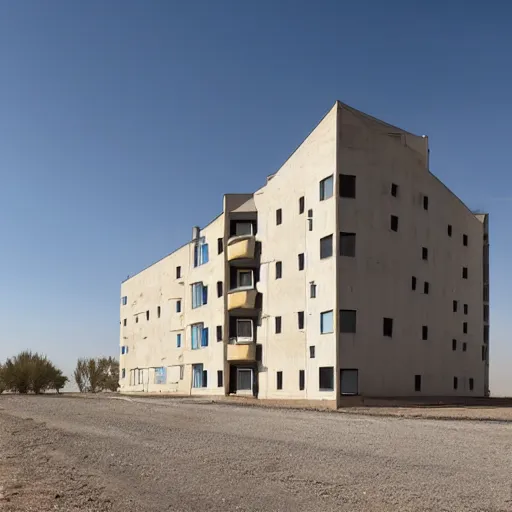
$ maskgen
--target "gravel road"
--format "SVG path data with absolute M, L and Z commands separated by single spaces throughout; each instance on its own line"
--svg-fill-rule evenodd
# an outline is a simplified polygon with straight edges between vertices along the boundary
M 512 511 L 512 425 L 480 422 L 390 418 L 205 404 L 174 400 L 89 398 L 0 396 L 0 510 L 13 511 L 205 511 L 323 511 Z

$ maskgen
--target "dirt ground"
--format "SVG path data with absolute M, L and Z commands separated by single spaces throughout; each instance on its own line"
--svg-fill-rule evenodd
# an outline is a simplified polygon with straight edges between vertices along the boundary
M 181 511 L 437 511 L 512 511 L 512 424 L 483 421 L 442 421 L 404 417 L 403 410 L 397 417 L 366 415 L 364 410 L 343 414 L 256 408 L 171 400 L 92 398 L 0 396 L 0 511 L 7 511 Z

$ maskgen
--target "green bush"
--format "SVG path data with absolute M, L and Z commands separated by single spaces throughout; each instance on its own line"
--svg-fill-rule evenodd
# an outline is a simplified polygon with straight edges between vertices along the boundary
M 94 393 L 105 390 L 116 391 L 119 385 L 119 362 L 115 359 L 111 357 L 107 358 L 82 358 L 77 361 L 77 365 L 74 374 L 75 381 L 81 393 L 82 392 L 90 392 Z

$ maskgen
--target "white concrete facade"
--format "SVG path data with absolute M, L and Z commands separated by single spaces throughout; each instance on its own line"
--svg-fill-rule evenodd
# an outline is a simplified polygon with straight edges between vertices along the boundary
M 473 213 L 428 170 L 428 139 L 405 132 L 338 102 L 263 188 L 252 194 L 225 195 L 223 213 L 200 231 L 195 227 L 192 241 L 122 284 L 121 325 L 121 390 L 127 392 L 155 392 L 214 395 L 238 394 L 267 399 L 323 400 L 337 406 L 343 395 L 386 396 L 485 396 L 488 392 L 489 307 L 488 302 L 488 216 Z M 193 308 L 194 282 L 208 287 L 206 303 Z M 199 322 L 208 330 L 208 339 L 196 345 L 192 331 Z M 194 261 L 195 246 L 208 243 L 208 262 Z M 181 300 L 181 312 L 177 312 L 176 301 Z

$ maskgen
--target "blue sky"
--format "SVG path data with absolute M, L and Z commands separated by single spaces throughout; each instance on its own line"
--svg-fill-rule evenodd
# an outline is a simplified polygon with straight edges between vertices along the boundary
M 69 373 L 78 356 L 118 355 L 119 282 L 190 239 L 192 225 L 203 225 L 222 210 L 222 193 L 254 191 L 276 170 L 337 99 L 412 132 L 430 136 L 431 170 L 471 207 L 491 213 L 491 391 L 512 394 L 509 291 L 512 279 L 508 262 L 512 244 L 508 226 L 512 212 L 512 175 L 509 171 L 512 68 L 511 2 L 458 1 L 440 2 L 240 1 L 51 1 L 0 1 L 0 319 L 0 360 L 26 347 L 45 352 Z

